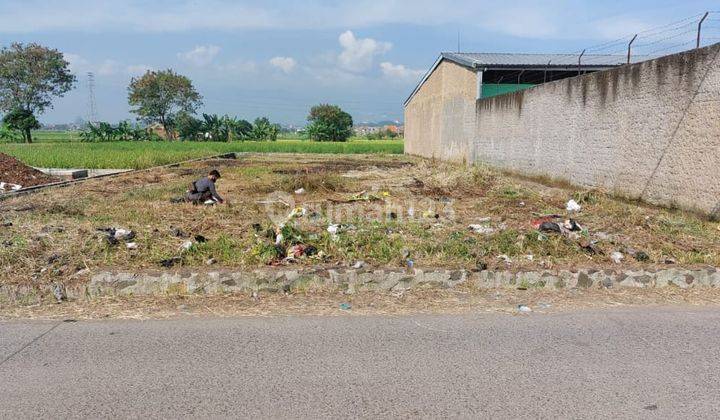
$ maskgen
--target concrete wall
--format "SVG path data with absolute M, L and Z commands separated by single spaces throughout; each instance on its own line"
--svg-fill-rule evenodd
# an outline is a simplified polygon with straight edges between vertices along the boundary
M 475 116 L 477 88 L 476 74 L 471 70 L 448 61 L 442 61 L 405 108 L 405 153 L 449 160 L 461 160 L 467 156 L 468 139 L 472 138 L 476 122 Z
M 549 83 L 520 92 L 476 101 L 474 113 L 475 128 L 469 132 L 466 128 L 445 131 L 453 136 L 430 134 L 406 136 L 406 150 L 412 154 L 457 160 L 477 161 L 527 174 L 562 178 L 578 185 L 601 188 L 662 205 L 675 205 L 714 214 L 720 213 L 720 43 L 712 46 L 606 71 Z M 460 115 L 451 113 L 445 104 L 463 102 L 476 93 L 474 87 L 466 86 L 467 93 L 451 99 L 446 97 L 433 107 L 444 111 L 436 124 L 444 127 L 461 119 L 465 128 L 468 117 L 464 108 L 460 109 Z M 416 101 L 418 93 L 405 110 L 408 133 L 414 133 L 426 123 L 418 118 Z

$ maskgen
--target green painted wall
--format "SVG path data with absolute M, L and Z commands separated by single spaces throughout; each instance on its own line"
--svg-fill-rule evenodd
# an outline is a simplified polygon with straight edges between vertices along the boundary
M 491 97 L 522 90 L 535 86 L 534 84 L 482 84 L 482 98 L 486 98 Z

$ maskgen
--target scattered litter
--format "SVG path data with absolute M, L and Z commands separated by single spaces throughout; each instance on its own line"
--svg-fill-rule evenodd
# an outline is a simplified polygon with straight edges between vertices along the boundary
M 350 303 L 341 303 L 339 306 L 340 309 L 343 310 L 350 310 L 352 307 Z
M 567 202 L 566 206 L 566 210 L 569 212 L 578 212 L 580 211 L 582 207 L 573 199 L 572 199 Z
M 589 254 L 593 255 L 596 254 L 601 254 L 603 253 L 601 249 L 599 249 L 596 245 L 597 241 L 584 240 L 579 243 L 580 247 Z
M 171 258 L 160 261 L 160 263 L 163 267 L 168 268 L 169 268 L 182 261 L 182 258 L 177 256 Z
M 101 232 L 105 233 L 107 242 L 111 245 L 116 245 L 119 241 L 130 242 L 136 237 L 135 231 L 125 229 L 117 228 L 98 228 L 97 230 Z
M 62 303 L 62 300 L 66 298 L 65 297 L 64 291 L 62 285 L 58 283 L 53 283 L 52 286 L 52 291 L 57 303 Z
M 532 312 L 532 310 L 529 306 L 520 304 L 522 305 L 520 305 L 517 306 L 517 310 L 522 313 L 527 313 Z
M 666 258 L 665 257 L 664 263 L 667 265 L 672 265 L 677 263 L 675 259 L 670 257 Z
M 216 203 L 217 202 L 213 199 L 209 199 L 207 200 L 202 204 L 207 205 L 215 205 Z
M 126 248 L 130 250 L 134 250 L 138 248 L 138 247 L 137 243 L 133 242 L 129 242 L 127 243 L 126 244 Z
M 208 265 L 213 265 L 217 262 L 216 259 L 212 258 L 208 258 L 210 259 L 206 260 L 205 264 Z
M 542 232 L 555 233 L 559 233 L 561 234 L 563 232 L 562 228 L 560 224 L 555 222 L 544 222 L 539 226 L 539 230 Z
M 304 216 L 307 212 L 306 208 L 301 207 L 298 207 L 294 208 L 290 214 L 289 213 L 288 219 L 298 218 Z
M 568 230 L 573 232 L 578 231 L 582 231 L 583 229 L 575 220 L 571 219 L 567 220 L 564 221 L 563 227 Z
M 193 242 L 191 241 L 186 241 L 181 245 L 181 249 L 184 251 L 189 251 L 193 246 Z
M 4 221 L 2 224 L 3 227 L 12 227 L 13 225 L 14 224 L 10 221 Z
M 414 261 L 411 259 L 407 259 L 406 261 L 406 265 L 408 269 L 412 270 L 414 267 Z
M 611 260 L 616 264 L 620 264 L 623 259 L 624 259 L 624 255 L 620 252 L 616 251 L 610 255 Z
M 340 226 L 339 224 L 332 224 L 328 226 L 327 230 L 330 234 L 335 235 L 339 232 Z
M 207 242 L 207 239 L 202 235 L 195 235 L 194 240 L 199 243 L 203 243 Z
M 0 190 L 1 192 L 12 191 L 17 191 L 23 188 L 22 187 L 22 186 L 17 184 L 2 182 L 0 182 Z
M 366 263 L 364 261 L 360 260 L 358 261 L 356 261 L 352 268 L 356 269 L 360 269 L 364 267 L 365 267 Z
M 523 201 L 522 201 L 518 203 L 518 206 L 521 207 L 525 207 L 526 203 Z
M 480 234 L 489 235 L 495 232 L 495 229 L 489 226 L 484 225 L 480 224 L 469 224 L 469 229 L 473 231 L 475 233 Z
M 504 254 L 500 255 L 497 258 L 503 261 L 507 264 L 511 264 L 512 262 L 512 261 L 508 255 Z
M 411 208 L 408 208 L 407 212 L 409 217 L 412 218 L 414 217 L 414 213 L 415 211 L 413 207 L 409 207 Z
M 173 236 L 178 237 L 184 238 L 189 237 L 189 235 L 179 228 L 177 228 L 171 227 L 170 231 Z
M 534 262 L 534 255 L 530 254 L 529 254 L 525 256 L 527 260 L 532 262 L 533 260 Z
M 300 188 L 294 191 L 294 193 L 298 195 L 304 194 L 307 191 L 303 188 Z

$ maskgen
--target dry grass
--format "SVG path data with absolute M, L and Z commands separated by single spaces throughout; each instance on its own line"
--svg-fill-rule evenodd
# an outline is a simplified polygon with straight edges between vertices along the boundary
M 0 319 L 139 319 L 161 319 L 183 317 L 289 316 L 294 315 L 351 316 L 455 313 L 497 313 L 515 316 L 528 316 L 517 311 L 518 304 L 529 306 L 533 311 L 530 316 L 587 309 L 663 306 L 716 306 L 720 304 L 720 289 L 602 289 L 547 290 L 477 289 L 461 287 L 454 289 L 425 289 L 409 291 L 402 293 L 363 292 L 351 296 L 327 290 L 288 294 L 264 293 L 254 297 L 245 294 L 156 296 L 148 297 L 109 297 L 67 302 L 60 305 L 50 302 L 26 306 L 0 306 Z M 342 304 L 349 305 L 351 309 L 342 309 Z
M 595 267 L 608 268 L 610 252 L 640 250 L 649 255 L 649 261 L 637 261 L 627 254 L 622 267 L 654 268 L 671 259 L 684 266 L 707 265 L 720 266 L 720 225 L 692 214 L 617 199 L 598 191 L 586 191 L 504 174 L 482 167 L 470 168 L 400 156 L 255 155 L 238 160 L 205 161 L 186 166 L 96 180 L 0 202 L 1 222 L 12 222 L 12 226 L 0 227 L 0 282 L 46 284 L 52 281 L 84 280 L 89 272 L 107 268 L 131 270 L 160 269 L 159 261 L 180 255 L 182 265 L 203 268 L 210 257 L 220 266 L 247 268 L 279 262 L 271 237 L 273 228 L 296 206 L 304 207 L 308 213 L 287 226 L 284 246 L 299 242 L 315 246 L 322 255 L 297 260 L 300 265 L 353 265 L 357 259 L 372 265 L 402 266 L 408 252 L 417 266 L 442 266 L 475 268 L 479 263 L 494 268 L 509 268 L 498 256 L 506 255 L 512 260 L 509 269 Z M 216 166 L 224 174 L 218 189 L 231 201 L 229 206 L 206 207 L 169 203 L 170 198 L 181 194 L 190 182 Z M 545 214 L 565 214 L 565 203 L 574 196 L 584 207 L 575 217 L 586 230 L 576 238 L 538 234 L 530 222 Z M 95 229 L 103 227 L 121 227 L 136 230 L 138 250 L 127 250 L 122 244 L 111 247 Z M 203 235 L 207 240 L 182 253 L 180 246 L 189 238 L 173 235 L 176 228 L 190 236 Z M 487 235 L 470 232 L 466 226 L 481 221 L 495 230 Z M 331 222 L 351 226 L 335 237 L 326 229 Z M 579 245 L 594 240 L 598 254 L 590 254 Z M 364 190 L 368 201 L 350 201 L 351 196 Z M 305 188 L 305 194 L 293 194 L 297 188 Z

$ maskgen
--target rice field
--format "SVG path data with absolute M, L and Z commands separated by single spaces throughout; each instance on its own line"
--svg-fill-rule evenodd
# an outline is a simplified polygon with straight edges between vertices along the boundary
M 298 140 L 279 140 L 275 142 L 232 142 L 228 143 L 214 142 L 117 142 L 95 143 L 69 142 L 41 142 L 30 144 L 0 144 L 0 153 L 5 153 L 15 157 L 27 164 L 36 167 L 104 169 L 139 169 L 168 164 L 190 159 L 232 152 L 349 154 L 403 154 L 403 141 L 381 141 L 355 140 L 343 143 L 317 142 Z

